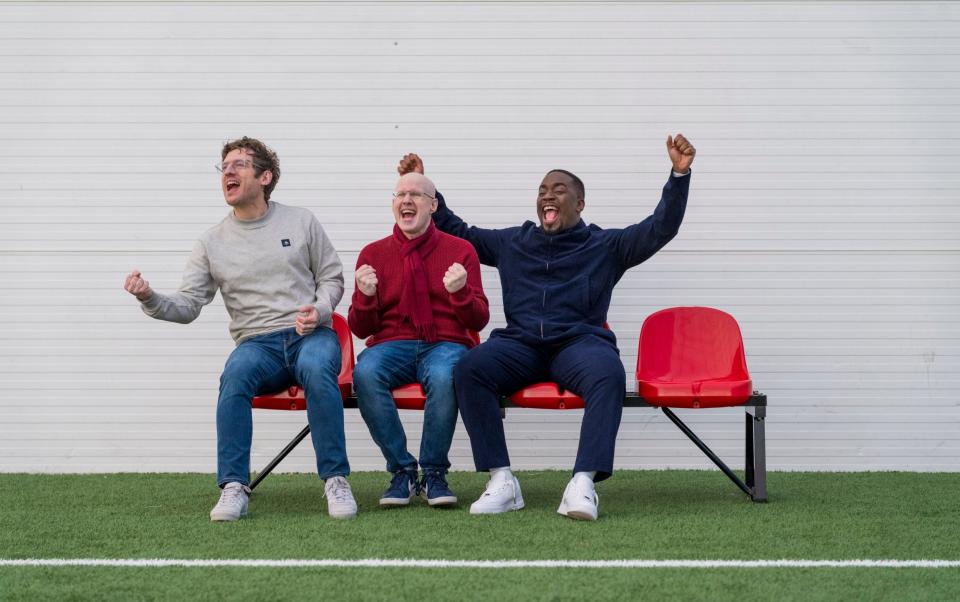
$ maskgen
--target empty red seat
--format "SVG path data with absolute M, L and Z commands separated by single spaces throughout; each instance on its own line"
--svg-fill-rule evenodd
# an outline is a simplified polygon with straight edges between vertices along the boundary
M 752 382 L 747 369 L 741 332 L 735 319 L 723 311 L 706 307 L 676 307 L 659 311 L 651 315 L 644 321 L 640 335 L 636 373 L 638 394 L 653 406 L 704 408 L 742 405 L 752 394 Z
M 337 334 L 341 350 L 341 368 L 338 378 L 338 382 L 342 398 L 345 400 L 352 395 L 353 370 L 355 366 L 353 340 L 346 319 L 338 313 L 332 315 L 333 329 Z M 285 390 L 272 394 L 253 397 L 252 408 L 263 409 L 301 411 L 306 410 L 306 401 L 302 389 L 298 386 L 292 386 Z

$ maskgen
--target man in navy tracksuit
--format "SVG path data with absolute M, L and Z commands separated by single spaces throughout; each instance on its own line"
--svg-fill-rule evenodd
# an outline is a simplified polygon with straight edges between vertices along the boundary
M 694 147 L 680 134 L 666 142 L 673 170 L 655 212 L 640 223 L 618 230 L 585 225 L 579 216 L 584 207 L 584 185 L 576 175 L 559 169 L 547 173 L 540 186 L 536 203 L 540 226 L 528 221 L 518 227 L 494 230 L 468 226 L 448 208 L 438 192 L 439 206 L 433 217 L 438 229 L 472 242 L 482 263 L 499 269 L 507 327 L 492 331 L 488 341 L 468 352 L 455 367 L 455 385 L 461 416 L 469 435 L 477 470 L 492 472 L 485 491 L 469 510 L 475 514 L 499 513 L 524 507 L 518 480 L 512 475 L 498 399 L 536 382 L 553 381 L 583 398 L 586 405 L 573 477 L 566 488 L 558 512 L 575 519 L 596 520 L 598 512 L 594 483 L 612 475 L 615 443 L 625 394 L 625 377 L 614 334 L 604 328 L 613 289 L 626 270 L 647 260 L 676 235 L 685 211 Z M 406 155 L 398 168 L 401 174 L 424 169 L 418 156 Z

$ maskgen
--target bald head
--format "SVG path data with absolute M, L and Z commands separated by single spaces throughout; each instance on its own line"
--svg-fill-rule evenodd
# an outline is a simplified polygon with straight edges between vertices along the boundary
M 434 183 L 428 178 L 422 174 L 414 172 L 410 172 L 402 176 L 398 181 L 394 191 L 407 190 L 412 190 L 426 194 L 431 197 L 436 197 L 436 189 Z
M 431 180 L 419 173 L 412 172 L 402 176 L 397 183 L 394 190 L 393 211 L 397 226 L 409 240 L 415 238 L 427 231 L 432 221 L 432 214 L 437 208 L 436 189 Z

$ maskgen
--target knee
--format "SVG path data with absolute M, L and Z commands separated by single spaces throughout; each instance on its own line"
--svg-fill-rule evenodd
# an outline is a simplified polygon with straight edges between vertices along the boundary
M 300 351 L 297 360 L 297 376 L 301 381 L 319 377 L 324 378 L 335 377 L 340 373 L 341 360 L 340 351 L 338 345 L 315 345 Z
M 466 353 L 456 364 L 450 374 L 456 383 L 466 383 L 476 381 L 483 371 L 479 369 L 479 363 L 473 353 Z
M 236 392 L 253 394 L 256 385 L 255 366 L 251 364 L 240 361 L 234 361 L 232 360 L 227 362 L 223 372 L 220 377 L 220 391 L 232 393 Z
M 380 380 L 382 372 L 376 361 L 359 361 L 355 367 L 353 373 L 354 386 L 359 390 L 368 390 L 376 386 Z
M 596 394 L 598 399 L 607 400 L 608 398 L 612 402 L 621 403 L 625 393 L 626 379 L 624 371 L 618 366 L 598 370 L 587 389 L 587 395 Z
M 452 393 L 454 388 L 454 366 L 444 366 L 432 368 L 424 375 L 424 385 L 431 391 L 437 392 L 441 394 L 448 392 Z

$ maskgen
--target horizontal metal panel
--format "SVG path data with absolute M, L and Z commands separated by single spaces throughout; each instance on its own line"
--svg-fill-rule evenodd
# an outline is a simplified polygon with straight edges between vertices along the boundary
M 665 305 L 713 305 L 734 313 L 742 326 L 755 385 L 769 394 L 769 463 L 770 468 L 956 470 L 960 347 L 958 202 L 960 174 L 949 160 L 959 153 L 956 6 L 940 3 L 782 3 L 703 3 L 695 8 L 665 3 L 423 4 L 239 6 L 136 4 L 0 5 L 1 136 L 8 141 L 0 154 L 0 289 L 1 471 L 214 470 L 213 426 L 217 375 L 232 346 L 219 298 L 189 327 L 149 321 L 119 285 L 129 269 L 140 268 L 159 290 L 173 290 L 195 238 L 226 214 L 214 164 L 222 141 L 250 132 L 276 147 L 285 167 L 276 200 L 313 209 L 341 253 L 349 286 L 339 311 L 347 312 L 357 251 L 390 231 L 389 197 L 398 157 L 412 150 L 424 155 L 428 171 L 463 218 L 487 227 L 507 227 L 532 218 L 535 187 L 546 170 L 559 166 L 581 174 L 588 186 L 586 220 L 613 228 L 635 222 L 653 209 L 668 169 L 662 138 L 680 130 L 699 148 L 687 217 L 677 240 L 618 284 L 608 318 L 618 336 L 629 383 L 642 318 Z M 509 410 L 506 425 L 515 468 L 571 467 L 582 413 Z M 709 467 L 709 463 L 654 409 L 627 409 L 620 433 L 617 467 Z M 743 410 L 680 413 L 739 468 L 742 455 Z M 222 91 L 234 86 L 232 30 L 253 27 L 269 51 L 244 58 L 244 67 L 259 73 L 257 90 L 225 106 Z M 302 413 L 257 412 L 253 457 L 260 467 L 305 420 Z M 347 411 L 346 428 L 353 469 L 383 470 L 383 462 L 357 412 Z M 493 316 L 490 328 L 504 324 L 497 273 L 483 270 Z M 468 440 L 460 426 L 451 452 L 455 469 L 472 470 Z M 305 444 L 281 467 L 312 472 L 312 450 Z M 417 444 L 423 414 L 405 413 L 411 447 Z M 572 51 L 570 34 L 585 43 Z

